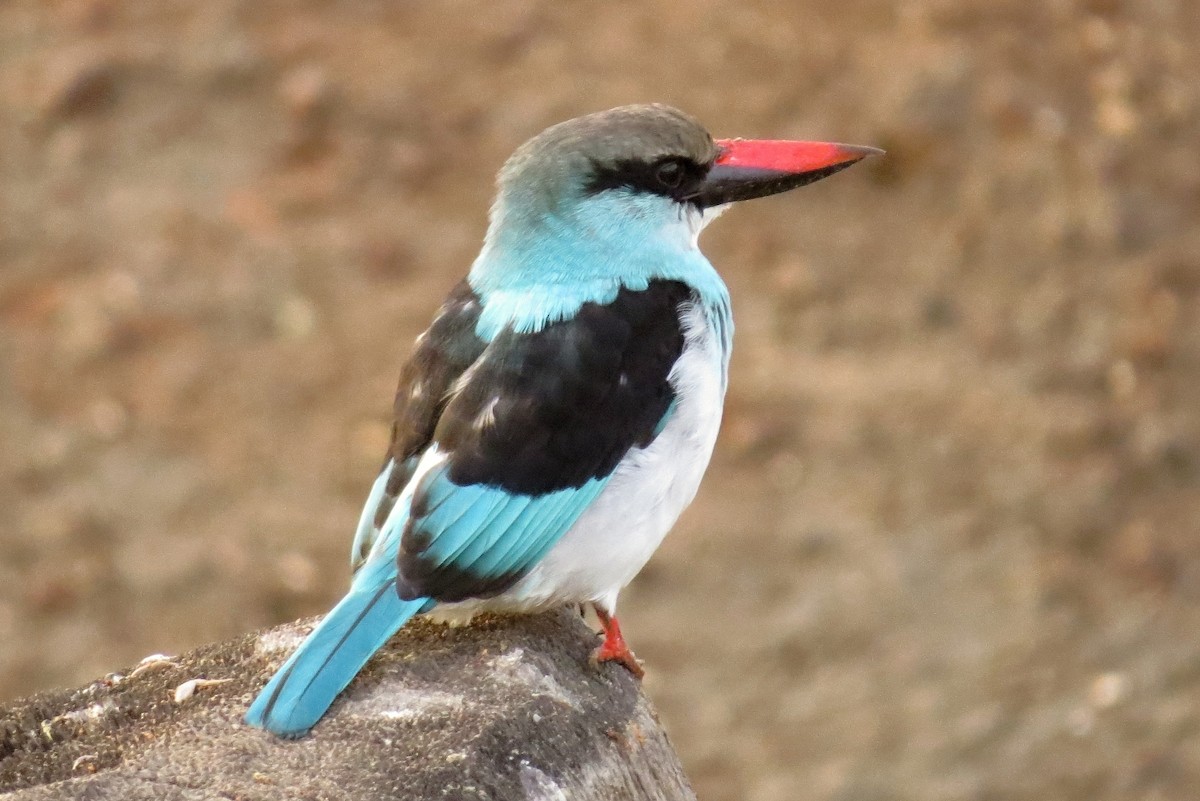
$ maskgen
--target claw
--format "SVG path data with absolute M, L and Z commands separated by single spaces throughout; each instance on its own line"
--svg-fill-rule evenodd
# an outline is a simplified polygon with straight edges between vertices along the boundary
M 621 664 L 640 680 L 644 677 L 644 670 L 640 662 L 629 648 L 622 635 L 617 619 L 593 604 L 595 612 L 605 635 L 604 641 L 592 654 L 591 661 L 595 664 L 612 661 Z

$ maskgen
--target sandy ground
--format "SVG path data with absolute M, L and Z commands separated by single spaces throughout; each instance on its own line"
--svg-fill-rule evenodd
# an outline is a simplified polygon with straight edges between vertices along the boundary
M 825 138 L 885 146 L 890 156 L 801 191 L 734 210 L 706 235 L 705 249 L 729 281 L 739 327 L 725 428 L 700 498 L 622 601 L 624 629 L 651 672 L 646 682 L 703 800 L 1188 799 L 1200 795 L 1200 106 L 1200 16 L 1190 2 L 961 0 L 935 2 L 619 3 L 336 3 L 19 1 L 0 4 L 0 564 L 0 698 L 85 681 L 157 651 L 169 652 L 325 609 L 345 585 L 350 532 L 384 446 L 393 380 L 410 342 L 479 247 L 495 169 L 523 138 L 570 115 L 633 101 L 669 101 L 703 118 L 717 135 Z

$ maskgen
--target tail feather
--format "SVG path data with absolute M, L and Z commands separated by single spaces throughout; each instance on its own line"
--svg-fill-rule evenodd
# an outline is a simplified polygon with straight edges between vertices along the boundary
M 319 721 L 337 696 L 349 683 L 375 652 L 412 617 L 422 611 L 431 602 L 424 598 L 408 601 L 400 600 L 393 579 L 370 591 L 355 588 L 331 610 L 277 672 L 252 704 L 245 718 L 247 723 L 285 737 L 300 737 Z

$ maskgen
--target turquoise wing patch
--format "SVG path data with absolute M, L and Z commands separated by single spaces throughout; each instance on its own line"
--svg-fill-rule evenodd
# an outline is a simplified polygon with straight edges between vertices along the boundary
M 428 473 L 416 490 L 400 544 L 398 588 L 402 598 L 430 597 L 442 602 L 494 596 L 511 587 L 534 566 L 573 525 L 608 483 L 609 477 L 589 480 L 577 488 L 568 488 L 536 496 L 514 494 L 500 488 L 481 485 L 460 486 L 451 481 L 444 467 Z

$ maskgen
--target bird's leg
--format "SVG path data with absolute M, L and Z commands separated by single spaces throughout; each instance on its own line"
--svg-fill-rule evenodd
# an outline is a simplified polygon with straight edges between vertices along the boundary
M 644 675 L 644 671 L 639 662 L 624 640 L 617 619 L 606 612 L 597 605 L 593 604 L 593 608 L 604 632 L 605 638 L 603 643 L 593 652 L 592 660 L 597 663 L 612 661 L 618 662 L 630 671 L 636 678 L 641 679 Z

